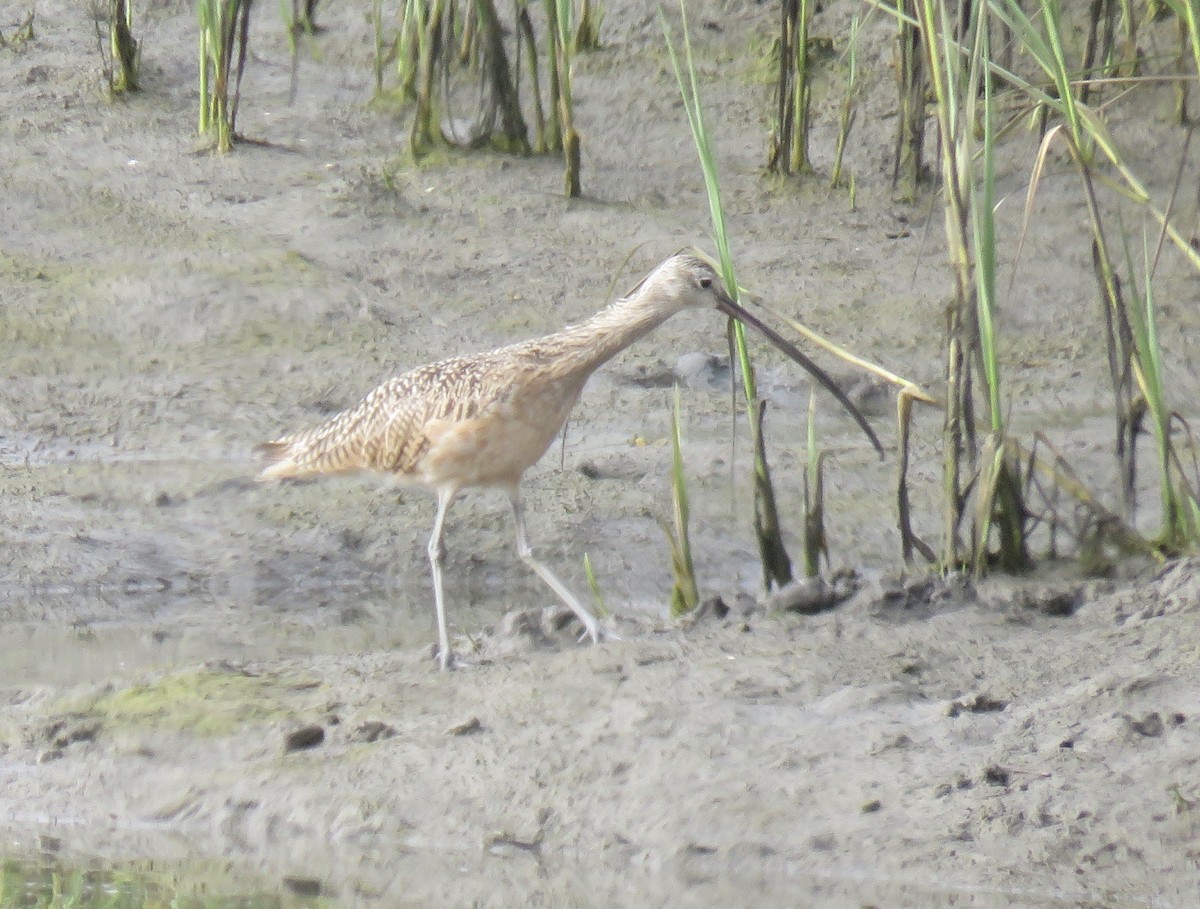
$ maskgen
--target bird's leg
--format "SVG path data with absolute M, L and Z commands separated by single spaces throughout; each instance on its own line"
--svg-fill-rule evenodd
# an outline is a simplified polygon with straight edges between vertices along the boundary
M 518 488 L 508 491 L 515 522 L 518 555 L 557 595 L 574 613 L 584 625 L 586 636 L 590 637 L 593 643 L 599 643 L 600 631 L 596 618 L 584 608 L 566 587 L 545 565 L 535 558 L 527 541 L 523 506 Z
M 445 555 L 444 534 L 444 523 L 448 507 L 456 492 L 451 489 L 440 489 L 438 493 L 437 510 L 434 524 L 428 546 L 428 552 L 431 565 L 435 599 L 436 616 L 438 629 L 438 656 L 442 671 L 447 670 L 450 654 L 444 600 L 442 576 L 442 563 Z

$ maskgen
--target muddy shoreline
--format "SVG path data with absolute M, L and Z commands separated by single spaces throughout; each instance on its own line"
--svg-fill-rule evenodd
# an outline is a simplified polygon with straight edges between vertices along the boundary
M 609 905 L 624 898 L 714 905 L 750 892 L 764 905 L 790 905 L 801 891 L 817 906 L 876 900 L 889 905 L 1187 905 L 1200 881 L 1195 852 L 1196 648 L 1178 648 L 1197 618 L 1198 565 L 1186 562 L 1138 583 L 947 585 L 939 582 L 878 580 L 836 611 L 805 617 L 744 611 L 670 628 L 643 621 L 618 623 L 625 641 L 580 649 L 540 611 L 510 617 L 495 630 L 475 638 L 474 666 L 444 676 L 429 670 L 429 648 L 246 662 L 216 661 L 97 684 L 12 691 L 5 710 L 5 827 L 24 836 L 51 830 L 73 852 L 110 858 L 220 856 L 265 879 L 308 880 L 339 904 L 511 903 L 535 892 L 557 905 Z
M 239 123 L 266 142 L 221 159 L 194 153 L 195 13 L 186 3 L 152 3 L 144 20 L 145 93 L 117 103 L 102 96 L 92 21 L 67 0 L 43 0 L 33 42 L 1 48 L 0 207 L 0 826 L 14 855 L 52 836 L 65 856 L 221 862 L 267 880 L 310 880 L 337 905 L 527 904 L 531 893 L 549 905 L 881 905 L 1191 906 L 1200 887 L 1199 563 L 1122 566 L 1120 579 L 1094 580 L 1052 565 L 1033 578 L 974 585 L 903 576 L 890 504 L 894 462 L 880 462 L 832 402 L 821 403 L 832 568 L 857 571 L 863 588 L 838 608 L 812 616 L 764 612 L 751 528 L 747 443 L 734 444 L 720 318 L 671 321 L 594 377 L 565 437 L 526 478 L 530 538 L 538 552 L 583 597 L 586 552 L 622 640 L 581 648 L 514 553 L 508 508 L 498 494 L 466 494 L 450 514 L 447 586 L 453 635 L 470 668 L 434 672 L 427 550 L 432 500 L 358 477 L 270 488 L 254 484 L 253 444 L 334 413 L 389 376 L 443 354 L 483 350 L 580 320 L 680 246 L 707 243 L 708 207 L 653 6 L 639 1 L 606 11 L 603 51 L 580 57 L 575 76 L 585 199 L 562 200 L 559 162 L 471 152 L 419 167 L 404 159 L 405 117 L 370 105 L 370 29 L 360 9 L 327 10 L 324 33 L 301 48 L 301 94 L 289 107 L 290 55 L 274 8 L 258 10 Z M 938 388 L 947 268 L 926 208 L 893 202 L 889 176 L 894 109 L 888 24 L 867 25 L 859 59 L 872 80 L 846 160 L 857 178 L 857 207 L 818 180 L 797 185 L 762 175 L 771 88 L 750 61 L 769 48 L 777 14 L 765 6 L 698 2 L 696 37 L 740 280 L 772 305 L 929 388 Z M 1112 488 L 1110 395 L 1081 205 L 1065 171 L 1051 163 L 999 327 L 1016 432 L 1044 431 L 1094 489 Z M 682 626 L 666 619 L 670 558 L 656 517 L 669 512 L 669 407 L 674 382 L 683 382 L 684 434 L 699 585 L 731 609 Z M 808 379 L 771 351 L 759 350 L 775 481 L 794 552 L 800 524 Z M 1158 291 L 1161 344 L 1183 409 L 1199 398 L 1197 278 L 1164 256 Z M 1178 162 L 1160 149 L 1178 140 L 1167 88 L 1137 109 L 1113 109 L 1113 132 L 1152 191 L 1168 195 Z M 912 471 L 917 532 L 936 540 L 940 417 L 924 413 L 917 419 Z M 1000 153 L 1001 230 L 1019 230 L 1032 135 L 1014 134 Z M 818 89 L 812 154 L 820 169 L 830 165 L 839 97 L 832 79 Z M 875 427 L 894 440 L 892 397 L 857 387 Z M 817 16 L 820 33 L 841 34 L 854 6 L 837 1 Z M 1155 526 L 1153 476 L 1145 470 L 1141 526 Z

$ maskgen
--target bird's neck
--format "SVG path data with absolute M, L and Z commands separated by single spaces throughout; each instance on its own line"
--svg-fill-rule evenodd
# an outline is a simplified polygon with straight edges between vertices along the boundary
M 560 361 L 566 369 L 586 376 L 637 340 L 667 320 L 675 310 L 658 306 L 648 306 L 636 292 L 628 297 L 617 300 L 580 324 L 567 327 L 552 337 L 559 350 Z

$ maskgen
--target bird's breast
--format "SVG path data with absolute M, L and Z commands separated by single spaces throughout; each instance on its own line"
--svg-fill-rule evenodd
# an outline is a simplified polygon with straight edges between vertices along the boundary
M 419 468 L 423 481 L 435 487 L 450 484 L 458 486 L 515 486 L 528 468 L 542 456 L 556 437 L 578 396 L 579 386 L 560 382 L 532 385 L 498 400 L 471 417 L 434 420 L 426 428 L 429 446 Z

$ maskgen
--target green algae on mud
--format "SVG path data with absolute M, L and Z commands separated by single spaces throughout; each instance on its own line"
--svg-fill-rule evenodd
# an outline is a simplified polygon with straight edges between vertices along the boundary
M 168 906 L 180 909 L 324 909 L 336 904 L 320 894 L 320 882 L 288 878 L 271 888 L 267 882 L 234 875 L 227 862 L 190 862 L 174 866 L 160 862 L 105 863 L 100 861 L 66 860 L 54 854 L 62 845 L 56 837 L 42 836 L 39 856 L 0 857 L 0 909 L 35 906 L 44 909 L 133 909 Z
M 296 717 L 297 710 L 288 704 L 287 693 L 321 688 L 321 683 L 313 679 L 279 673 L 258 673 L 250 670 L 224 666 L 169 674 L 114 690 L 106 687 L 100 693 L 64 703 L 61 707 L 62 715 L 78 720 L 98 721 L 109 730 L 149 729 L 182 732 L 205 737 L 229 735 L 250 726 L 264 725 Z

